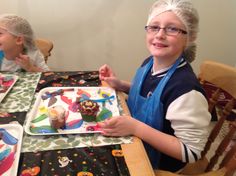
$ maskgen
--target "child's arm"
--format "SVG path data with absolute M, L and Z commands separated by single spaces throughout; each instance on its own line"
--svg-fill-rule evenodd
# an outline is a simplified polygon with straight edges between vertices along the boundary
M 148 143 L 158 150 L 170 156 L 179 160 L 182 160 L 182 154 L 181 143 L 178 138 L 177 138 L 174 136 L 167 134 L 166 134 L 151 127 L 141 122 L 139 122 L 138 121 L 136 130 L 134 134 L 134 135 L 140 138 L 144 141 Z
M 164 133 L 157 130 L 149 126 L 144 123 L 139 121 L 134 118 L 127 116 L 121 116 L 119 117 L 114 117 L 107 119 L 103 122 L 100 122 L 99 125 L 102 129 L 103 133 L 103 135 L 110 136 L 122 136 L 133 135 L 138 137 L 144 141 L 148 143 L 161 152 L 166 154 L 177 159 L 182 160 L 181 143 L 178 138 L 175 137 Z

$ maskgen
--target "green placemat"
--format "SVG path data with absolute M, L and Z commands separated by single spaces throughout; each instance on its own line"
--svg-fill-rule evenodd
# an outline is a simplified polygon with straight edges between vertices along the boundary
M 0 111 L 3 112 L 13 113 L 14 112 L 25 112 L 29 111 L 32 100 L 34 96 L 35 90 L 36 88 L 41 75 L 41 73 L 20 72 L 16 72 L 12 73 L 7 72 L 7 74 L 13 74 L 18 76 L 19 77 L 17 81 L 13 87 L 3 100 L 0 105 Z

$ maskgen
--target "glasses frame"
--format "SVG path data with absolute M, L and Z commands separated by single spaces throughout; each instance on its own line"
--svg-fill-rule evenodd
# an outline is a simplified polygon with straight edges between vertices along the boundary
M 146 25 L 148 26 L 145 26 L 145 29 L 147 33 L 153 33 L 155 35 L 159 32 L 160 32 L 161 29 L 163 29 L 166 35 L 171 36 L 175 36 L 181 33 L 186 35 L 187 33 L 188 32 L 184 30 L 176 27 L 167 27 L 169 26 L 165 27 L 156 26 L 152 25 L 154 26 L 150 25 Z M 170 32 L 166 30 L 169 28 L 175 29 L 176 33 L 168 33 Z

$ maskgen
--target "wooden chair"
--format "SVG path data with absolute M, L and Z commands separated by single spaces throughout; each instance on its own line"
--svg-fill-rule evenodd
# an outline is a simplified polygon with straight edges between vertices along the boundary
M 206 172 L 205 172 L 201 174 L 193 174 L 190 176 L 231 176 L 234 172 L 236 169 L 236 144 L 235 146 L 231 148 L 231 150 L 227 153 L 222 162 L 221 168 L 217 170 Z M 159 170 L 155 172 L 155 175 L 158 176 L 189 176 L 185 174 L 179 174 L 166 171 Z
M 53 48 L 53 43 L 50 41 L 46 39 L 36 39 L 35 42 L 36 46 L 37 46 L 44 56 L 45 61 L 47 64 L 48 58 L 50 55 L 51 57 L 51 52 Z
M 202 81 L 207 81 L 214 84 L 220 88 L 226 91 L 230 94 L 235 98 L 236 96 L 236 68 L 228 65 L 223 64 L 218 62 L 207 60 L 202 63 L 200 67 L 199 79 Z
M 206 175 L 231 175 L 236 169 L 236 144 L 231 151 L 227 153 L 219 166 L 218 170 L 213 171 L 213 167 L 215 166 L 219 158 L 222 156 L 236 131 L 236 119 L 232 122 L 226 135 L 221 141 L 216 151 L 212 148 L 212 144 L 215 140 L 219 133 L 227 116 L 231 113 L 232 109 L 235 107 L 236 91 L 236 68 L 228 66 L 224 64 L 211 61 L 206 61 L 201 64 L 199 78 L 202 83 L 206 82 L 211 83 L 218 87 L 212 94 L 209 98 L 209 111 L 212 112 L 213 108 L 218 105 L 219 99 L 222 93 L 227 93 L 231 95 L 230 99 L 222 108 L 220 112 L 220 117 L 210 134 L 208 140 L 202 153 L 201 154 L 201 159 L 194 163 L 190 163 L 185 166 L 183 170 L 178 173 L 180 174 L 163 171 L 157 171 L 155 175 L 159 176 L 166 175 L 164 176 L 173 175 L 197 175 L 201 176 Z M 208 150 L 215 151 L 214 155 L 213 155 L 209 161 L 206 156 Z

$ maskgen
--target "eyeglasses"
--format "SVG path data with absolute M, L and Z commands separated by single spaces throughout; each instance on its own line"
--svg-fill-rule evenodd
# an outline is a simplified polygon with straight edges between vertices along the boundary
M 147 33 L 155 35 L 162 29 L 164 30 L 165 34 L 171 36 L 175 36 L 179 34 L 179 33 L 186 34 L 187 34 L 187 31 L 174 27 L 170 26 L 164 27 L 163 28 L 159 26 L 145 26 L 145 31 L 146 29 Z

